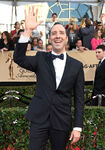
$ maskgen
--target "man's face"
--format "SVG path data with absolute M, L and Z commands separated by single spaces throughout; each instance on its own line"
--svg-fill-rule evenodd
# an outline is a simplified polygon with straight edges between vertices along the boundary
M 101 49 L 96 49 L 96 56 L 98 60 L 102 60 L 105 56 L 105 51 L 104 51 Z
M 76 44 L 77 47 L 81 47 L 82 45 L 82 41 L 80 40 L 78 40 Z
M 53 49 L 56 53 L 61 53 L 65 51 L 65 47 L 67 43 L 68 39 L 68 37 L 67 37 L 65 28 L 60 24 L 57 24 L 53 26 L 51 30 L 50 39 L 49 39 L 52 45 Z
M 43 41 L 41 40 L 39 40 L 38 44 L 38 48 L 43 49 Z
M 52 45 L 48 45 L 46 51 L 48 52 L 52 51 Z
M 55 22 L 57 18 L 57 16 L 55 15 L 52 16 L 52 21 Z
M 89 19 L 86 20 L 86 25 L 89 26 L 91 25 L 91 20 Z
M 16 29 L 20 29 L 20 23 L 17 22 L 16 27 Z
M 37 39 L 34 39 L 33 41 L 33 45 L 36 46 L 37 46 Z

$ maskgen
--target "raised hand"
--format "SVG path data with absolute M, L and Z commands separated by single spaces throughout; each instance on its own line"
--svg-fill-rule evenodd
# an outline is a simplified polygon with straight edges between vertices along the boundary
M 38 26 L 39 25 L 43 22 L 42 20 L 38 21 L 37 20 L 38 14 L 38 10 L 37 8 L 35 13 L 34 9 L 35 11 L 34 7 L 35 8 L 34 6 L 30 7 L 29 7 L 27 11 L 25 8 L 25 30 L 24 35 L 26 36 L 30 36 L 32 32 L 32 30 L 36 29 Z

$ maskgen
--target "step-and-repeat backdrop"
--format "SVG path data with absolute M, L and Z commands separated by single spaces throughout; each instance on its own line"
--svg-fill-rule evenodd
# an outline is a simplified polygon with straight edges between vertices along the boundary
M 13 51 L 10 51 L 6 52 L 0 52 L 0 82 L 34 82 L 36 81 L 36 77 L 35 73 L 22 68 L 16 64 L 14 63 L 13 58 Z M 85 77 L 85 81 L 93 81 L 94 79 L 95 72 L 98 62 L 98 60 L 96 58 L 95 51 L 89 51 L 81 52 L 74 50 L 75 51 L 70 51 L 66 52 L 69 53 L 67 54 L 74 58 L 81 61 L 83 64 Z M 36 52 L 34 51 L 29 51 L 28 50 L 27 55 L 36 55 Z

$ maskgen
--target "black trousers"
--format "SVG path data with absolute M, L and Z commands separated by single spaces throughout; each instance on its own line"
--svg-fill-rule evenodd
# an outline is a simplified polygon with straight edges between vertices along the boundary
M 62 131 L 51 128 L 36 128 L 34 123 L 31 123 L 30 134 L 30 139 L 29 150 L 46 150 L 46 146 L 48 143 L 48 139 L 50 140 L 51 146 L 51 150 L 66 150 L 66 145 L 68 141 L 69 137 L 69 131 Z

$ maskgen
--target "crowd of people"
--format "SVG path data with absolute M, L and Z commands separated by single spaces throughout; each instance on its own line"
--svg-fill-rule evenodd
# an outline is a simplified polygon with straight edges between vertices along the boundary
M 80 26 L 77 25 L 75 20 L 72 16 L 69 20 L 69 24 L 65 25 L 66 32 L 68 37 L 68 43 L 66 47 L 66 50 L 77 50 L 82 52 L 86 50 L 96 50 L 96 47 L 99 45 L 104 45 L 105 37 L 105 28 L 103 23 L 101 22 L 96 21 L 92 22 L 89 18 L 83 18 L 81 21 L 81 22 Z M 52 27 L 57 22 L 57 15 L 58 14 L 54 13 L 52 15 L 52 21 L 45 24 L 46 32 L 46 43 L 43 43 L 43 37 L 42 39 L 43 33 L 41 30 L 40 33 L 37 29 L 33 30 L 32 34 L 28 43 L 27 50 L 40 51 L 47 51 L 48 52 L 52 50 L 51 44 L 49 40 L 49 34 Z M 25 27 L 25 20 L 23 20 L 19 23 L 20 22 L 15 22 L 14 26 L 14 30 L 13 30 L 9 33 L 8 31 L 4 31 L 1 35 L 0 42 L 0 51 L 3 51 L 14 50 L 19 39 L 21 35 L 24 31 Z M 47 49 L 47 46 L 50 45 L 50 50 Z

